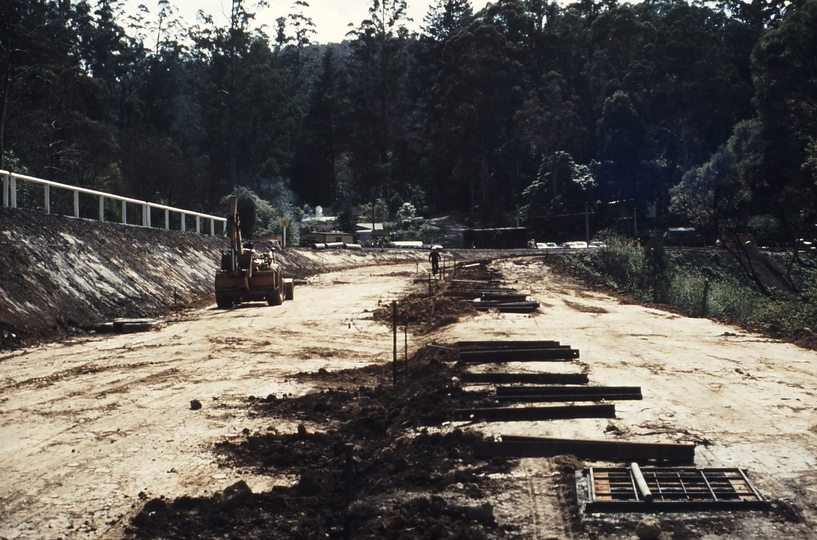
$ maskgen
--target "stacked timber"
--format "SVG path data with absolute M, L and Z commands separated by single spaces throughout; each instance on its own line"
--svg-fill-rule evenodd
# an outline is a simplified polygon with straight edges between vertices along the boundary
M 488 268 L 485 261 L 456 267 L 453 277 L 445 294 L 449 296 L 456 296 L 470 301 L 477 310 L 484 311 L 494 308 L 502 312 L 529 313 L 539 308 L 539 303 L 533 300 L 528 300 L 528 293 L 521 292 L 516 289 L 501 287 L 501 272 Z
M 642 400 L 641 386 L 589 386 L 587 374 L 580 373 L 476 373 L 465 371 L 461 377 L 463 382 L 495 384 L 495 400 L 502 406 L 454 410 L 454 420 L 497 422 L 530 421 L 589 418 L 616 418 L 615 406 L 609 401 Z M 474 450 L 478 457 L 546 457 L 571 454 L 581 459 L 612 461 L 650 461 L 660 463 L 694 463 L 695 444 L 630 442 L 617 440 L 591 440 L 546 438 L 503 435 L 497 440 L 476 442 Z M 506 340 L 502 341 L 461 341 L 457 343 L 460 363 L 470 365 L 491 363 L 500 364 L 512 362 L 568 362 L 579 358 L 579 351 L 557 341 L 531 340 Z M 530 403 L 559 403 L 561 405 L 533 406 Z M 589 405 L 576 402 L 595 402 Z

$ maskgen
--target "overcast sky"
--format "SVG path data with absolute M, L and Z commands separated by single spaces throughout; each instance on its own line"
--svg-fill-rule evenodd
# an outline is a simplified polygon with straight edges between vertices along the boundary
M 349 22 L 356 28 L 367 16 L 372 0 L 307 0 L 309 7 L 304 12 L 315 23 L 317 34 L 313 40 L 321 43 L 338 42 L 342 41 L 349 30 Z M 229 17 L 231 0 L 171 0 L 171 4 L 178 8 L 179 15 L 190 25 L 196 23 L 196 13 L 200 10 L 213 16 L 217 25 L 227 25 Z M 268 0 L 269 8 L 255 8 L 256 0 L 245 0 L 245 10 L 256 13 L 256 21 L 269 27 L 267 33 L 272 37 L 276 25 L 275 21 L 278 17 L 285 16 L 293 11 L 294 0 Z M 408 16 L 414 20 L 406 25 L 409 29 L 419 31 L 419 27 L 432 2 L 428 0 L 407 0 Z M 126 12 L 135 11 L 140 4 L 144 4 L 153 15 L 158 11 L 156 0 L 125 0 Z M 481 9 L 488 2 L 484 0 L 473 0 L 474 11 Z

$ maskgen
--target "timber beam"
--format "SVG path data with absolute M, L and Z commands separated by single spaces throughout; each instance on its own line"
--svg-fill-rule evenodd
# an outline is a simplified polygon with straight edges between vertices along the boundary
M 497 421 L 530 421 L 587 418 L 615 418 L 615 404 L 597 404 L 595 405 L 575 405 L 540 407 L 500 408 L 486 408 L 460 409 L 455 411 L 455 420 L 461 420 L 486 421 L 490 422 Z
M 649 443 L 597 440 L 579 440 L 512 436 L 502 435 L 502 442 L 490 442 L 486 441 L 476 442 L 475 455 L 482 458 L 499 456 L 506 457 L 551 457 L 559 455 L 573 455 L 580 459 L 593 460 L 630 462 L 663 461 L 678 463 L 693 463 L 695 455 L 695 444 L 687 443 Z

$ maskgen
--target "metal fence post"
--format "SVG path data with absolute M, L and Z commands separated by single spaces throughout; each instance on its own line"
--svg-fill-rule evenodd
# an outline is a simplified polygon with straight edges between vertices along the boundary
M 165 229 L 168 230 L 170 229 L 170 214 L 169 209 L 165 209 Z
M 710 282 L 707 278 L 704 283 L 703 295 L 701 304 L 700 313 L 701 318 L 705 317 L 707 312 L 707 300 L 709 289 Z
M 197 215 L 196 218 L 196 232 L 200 234 L 201 230 L 201 221 L 200 216 Z
M 3 193 L 2 197 L 3 201 L 3 206 L 8 208 L 9 204 L 9 175 L 8 173 L 3 176 L 2 183 L 2 187 Z
M 12 208 L 17 208 L 17 184 L 15 176 L 11 176 L 10 181 L 10 204 Z
M 46 184 L 44 186 L 44 200 L 45 212 L 50 215 L 50 185 Z
M 105 208 L 105 197 L 103 196 L 99 196 L 99 220 L 102 222 L 106 221 L 105 220 L 104 212 Z
M 210 219 L 210 234 L 211 236 L 215 236 L 215 220 L 211 218 Z
M 127 224 L 127 202 L 123 200 L 122 203 L 122 224 Z
M 396 302 L 394 299 L 392 302 L 392 319 L 393 341 L 393 385 L 396 386 L 397 384 L 397 307 Z
M 183 212 L 180 213 L 181 222 L 181 226 L 180 228 L 181 232 L 186 232 L 186 214 Z
M 74 196 L 74 215 L 75 219 L 80 217 L 79 195 L 79 191 L 77 190 L 73 190 Z

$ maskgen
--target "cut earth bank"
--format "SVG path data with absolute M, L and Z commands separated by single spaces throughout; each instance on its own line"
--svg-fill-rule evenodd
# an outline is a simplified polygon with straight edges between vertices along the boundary
M 94 221 L 0 207 L 0 315 L 0 349 L 12 349 L 61 336 L 82 334 L 116 318 L 157 317 L 172 311 L 192 307 L 203 307 L 213 301 L 213 281 L 222 250 L 227 249 L 229 242 L 226 238 Z M 320 252 L 289 248 L 277 257 L 286 277 L 303 278 L 320 273 L 362 266 L 426 260 L 427 253 L 409 250 L 380 250 Z
M 83 338 L 14 351 L 0 357 L 0 457 L 5 466 L 0 474 L 0 538 L 214 537 L 218 536 L 291 538 L 342 534 L 343 523 L 320 511 L 321 496 L 336 493 L 320 482 L 320 475 L 332 476 L 344 456 L 317 444 L 325 440 L 354 442 L 359 476 L 351 517 L 369 537 L 397 536 L 414 537 L 632 538 L 635 527 L 628 519 L 581 524 L 572 519 L 572 504 L 561 474 L 571 460 L 537 459 L 479 462 L 469 450 L 474 438 L 506 434 L 663 442 L 695 442 L 698 467 L 747 467 L 756 486 L 777 505 L 775 511 L 663 518 L 664 538 L 814 538 L 815 518 L 815 354 L 705 319 L 688 319 L 657 309 L 631 305 L 555 274 L 540 257 L 495 263 L 510 284 L 530 291 L 542 308 L 533 315 L 474 313 L 447 327 L 407 335 L 409 348 L 425 371 L 390 391 L 391 329 L 371 317 L 376 308 L 413 290 L 416 265 L 356 268 L 314 276 L 296 290 L 295 301 L 273 308 L 256 303 L 226 311 L 209 308 L 180 311 L 156 332 Z M 471 339 L 555 339 L 581 350 L 578 362 L 507 366 L 514 370 L 586 372 L 594 385 L 641 385 L 644 400 L 616 403 L 616 418 L 507 423 L 452 423 L 444 414 L 467 399 L 441 356 L 430 355 L 425 345 Z M 439 412 L 434 414 L 411 398 L 424 396 Z M 365 486 L 367 469 L 379 473 L 374 486 Z M 190 410 L 193 398 L 201 402 L 201 409 Z M 369 448 L 366 436 L 381 446 Z M 412 381 L 428 381 L 424 389 Z

